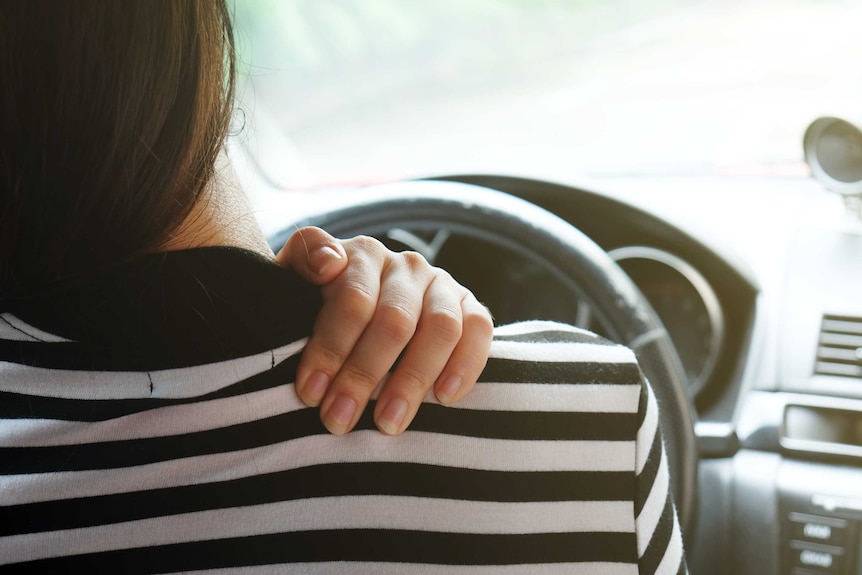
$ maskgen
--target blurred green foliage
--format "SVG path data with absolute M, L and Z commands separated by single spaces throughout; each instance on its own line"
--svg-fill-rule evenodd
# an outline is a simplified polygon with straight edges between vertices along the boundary
M 492 83 L 518 77 L 544 62 L 591 49 L 591 44 L 670 12 L 699 3 L 703 0 L 233 0 L 241 74 L 244 82 L 252 81 L 266 97 L 277 97 L 282 120 L 292 124 L 350 106 L 384 92 L 391 95 L 394 90 L 435 91 L 445 84 L 463 86 L 472 82 Z
M 699 2 L 695 0 L 234 0 L 235 19 L 240 33 L 239 50 L 243 60 L 251 67 L 284 69 L 308 72 L 345 63 L 373 63 L 378 60 L 413 62 L 418 58 L 420 63 L 456 55 L 461 65 L 491 65 L 542 57 L 572 49 L 585 41 Z

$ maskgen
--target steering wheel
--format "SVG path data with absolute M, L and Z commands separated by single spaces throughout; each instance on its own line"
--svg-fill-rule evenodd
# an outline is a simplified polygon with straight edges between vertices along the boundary
M 320 226 L 339 238 L 361 234 L 383 236 L 391 229 L 435 232 L 442 229 L 506 248 L 542 266 L 590 308 L 612 339 L 632 348 L 657 397 L 674 495 L 682 527 L 686 532 L 695 525 L 698 450 L 693 428 L 693 407 L 685 390 L 687 378 L 668 334 L 642 293 L 614 261 L 588 237 L 565 221 L 540 207 L 510 195 L 474 185 L 442 181 L 412 181 L 370 187 L 338 196 L 338 204 L 307 215 L 297 225 Z M 291 227 L 275 235 L 270 244 L 281 247 L 295 228 Z

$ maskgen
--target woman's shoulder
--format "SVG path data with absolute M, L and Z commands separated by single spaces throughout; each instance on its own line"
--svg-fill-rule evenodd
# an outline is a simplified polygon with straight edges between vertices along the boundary
M 539 361 L 569 361 L 573 360 L 633 364 L 637 361 L 632 350 L 588 330 L 559 322 L 543 320 L 530 320 L 496 327 L 494 331 L 494 340 L 491 350 L 491 357 L 506 357 L 532 359 Z
M 592 332 L 566 324 L 549 321 L 526 321 L 496 328 L 487 366 L 479 381 L 532 381 L 540 383 L 631 385 L 641 386 L 641 375 L 634 352 L 626 347 L 608 340 Z

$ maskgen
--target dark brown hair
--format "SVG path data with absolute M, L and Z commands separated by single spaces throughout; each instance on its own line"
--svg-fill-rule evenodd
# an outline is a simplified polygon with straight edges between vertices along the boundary
M 8 295 L 157 248 L 189 214 L 211 177 L 232 114 L 235 66 L 231 20 L 224 0 L 6 0 L 0 3 L 0 229 L 0 295 Z

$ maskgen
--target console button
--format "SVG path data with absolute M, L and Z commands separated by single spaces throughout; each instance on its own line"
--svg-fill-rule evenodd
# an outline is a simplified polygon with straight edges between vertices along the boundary
M 795 567 L 801 567 L 812 570 L 819 573 L 843 573 L 844 549 L 835 547 L 831 547 L 816 545 L 812 545 L 797 541 L 792 541 L 790 545 L 792 564 Z
M 842 519 L 822 517 L 797 513 L 790 513 L 791 538 L 797 540 L 841 547 L 845 545 L 848 522 Z

